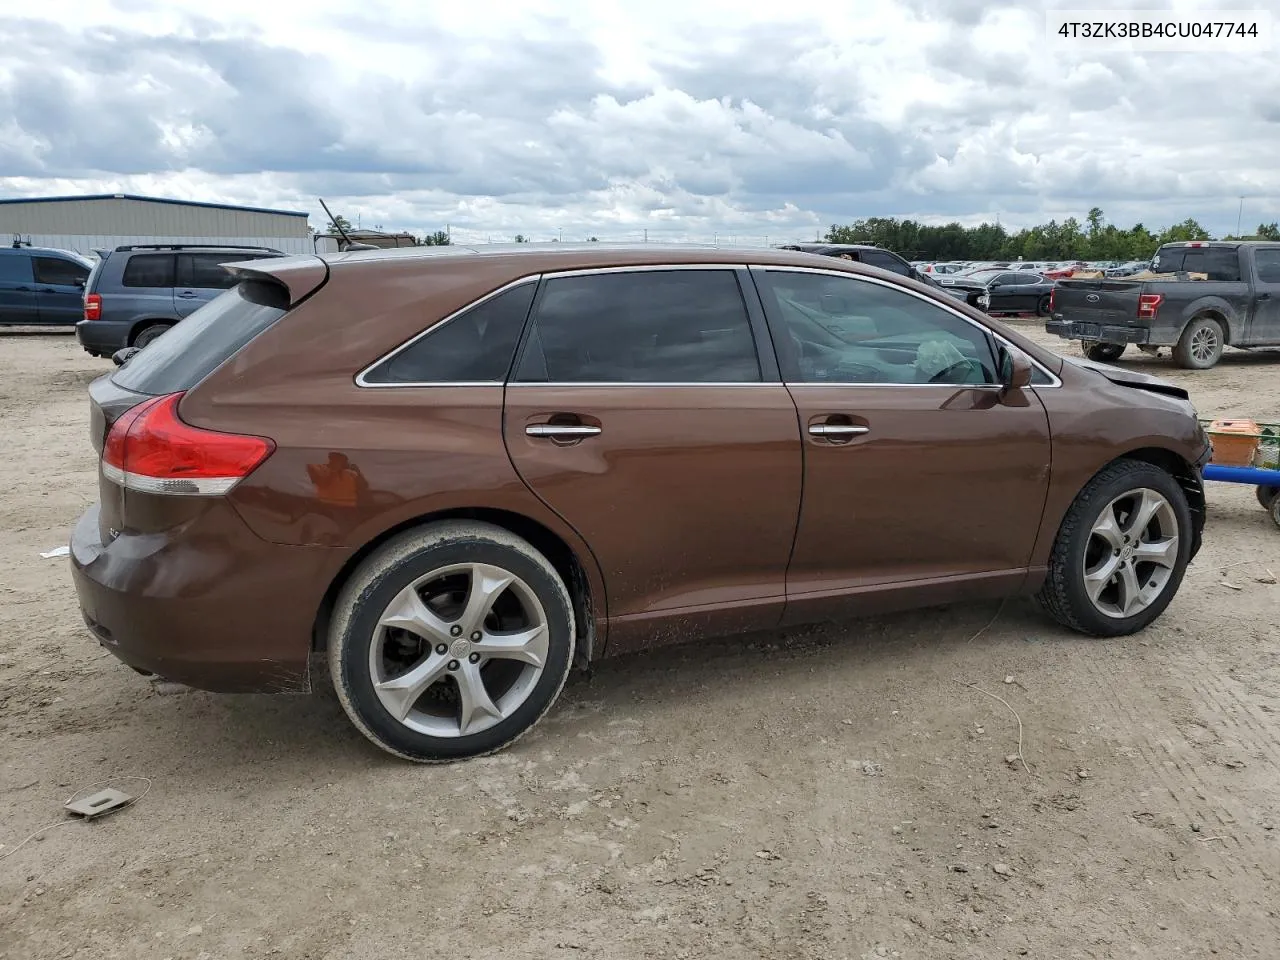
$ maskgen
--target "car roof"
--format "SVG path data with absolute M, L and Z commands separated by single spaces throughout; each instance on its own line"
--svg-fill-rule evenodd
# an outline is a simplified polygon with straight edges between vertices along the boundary
M 81 254 L 63 249 L 24 245 L 18 247 L 8 246 L 0 248 L 0 253 L 11 255 L 19 253 L 70 256 L 76 258 L 84 258 Z
M 855 262 L 834 260 L 807 250 L 734 246 L 654 243 L 621 244 L 552 242 L 544 244 L 523 243 L 433 246 L 321 253 L 314 255 L 333 266 L 371 262 L 398 262 L 407 266 L 423 266 L 434 261 L 475 257 L 512 259 L 520 264 L 518 268 L 530 272 L 548 272 L 630 265 L 691 264 L 807 266 L 829 269 L 846 269 L 857 266 Z
M 782 245 L 779 249 L 793 250 L 819 254 L 828 254 L 849 251 L 872 251 L 887 252 L 872 244 L 808 243 Z

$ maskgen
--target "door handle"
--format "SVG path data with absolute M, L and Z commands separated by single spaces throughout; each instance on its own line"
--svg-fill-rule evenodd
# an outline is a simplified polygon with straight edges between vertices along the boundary
M 603 429 L 598 426 L 582 424 L 557 424 L 544 423 L 527 425 L 524 432 L 530 437 L 540 439 L 567 440 L 578 440 L 601 434 Z
M 198 295 L 192 292 L 188 291 L 181 292 L 177 296 L 184 299 L 195 299 Z
M 838 439 L 845 439 L 870 432 L 870 428 L 862 425 L 821 423 L 809 425 L 808 431 L 811 436 Z
M 1262 301 L 1271 299 L 1271 294 L 1268 292 L 1258 293 L 1256 300 Z
M 44 287 L 40 288 L 39 292 L 55 293 L 59 292 L 55 288 L 51 287 Z

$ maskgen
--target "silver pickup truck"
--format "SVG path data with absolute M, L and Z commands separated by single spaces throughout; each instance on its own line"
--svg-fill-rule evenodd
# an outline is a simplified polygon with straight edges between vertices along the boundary
M 1129 343 L 1152 353 L 1160 347 L 1171 347 L 1174 359 L 1182 367 L 1204 370 L 1217 364 L 1226 345 L 1241 348 L 1280 346 L 1280 242 L 1195 241 L 1162 245 L 1150 263 L 1153 273 L 1177 275 L 1178 279 L 1063 279 L 1055 286 L 1045 331 L 1080 341 L 1085 354 L 1092 360 L 1109 362 L 1118 358 Z M 1189 279 L 1190 274 L 1206 274 L 1207 279 Z

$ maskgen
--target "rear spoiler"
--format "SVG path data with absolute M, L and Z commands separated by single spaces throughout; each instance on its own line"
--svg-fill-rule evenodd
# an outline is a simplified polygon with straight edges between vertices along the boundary
M 262 279 L 274 281 L 283 287 L 288 293 L 290 307 L 296 306 L 326 282 L 329 275 L 328 264 L 318 256 L 310 255 L 293 256 L 269 258 L 225 264 L 224 268 L 240 279 Z

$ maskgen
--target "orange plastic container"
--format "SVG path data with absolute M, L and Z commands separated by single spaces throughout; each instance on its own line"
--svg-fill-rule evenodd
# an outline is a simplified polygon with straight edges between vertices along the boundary
M 1251 420 L 1237 419 L 1227 420 L 1213 420 L 1208 430 L 1212 442 L 1213 450 L 1211 463 L 1228 466 L 1248 466 L 1252 465 L 1262 432 L 1258 422 Z

